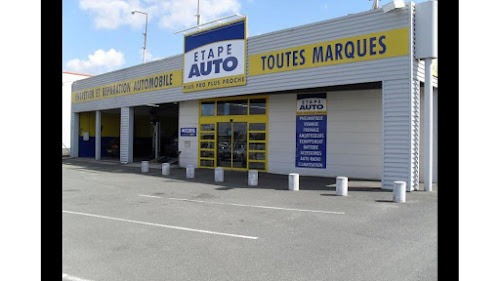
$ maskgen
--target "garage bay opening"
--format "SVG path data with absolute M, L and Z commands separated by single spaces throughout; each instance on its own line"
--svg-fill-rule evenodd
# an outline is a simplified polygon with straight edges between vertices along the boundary
M 134 162 L 149 161 L 159 163 L 177 163 L 178 159 L 178 130 L 179 108 L 178 103 L 170 103 L 166 104 L 149 104 L 145 106 L 134 107 L 134 137 L 133 146 Z

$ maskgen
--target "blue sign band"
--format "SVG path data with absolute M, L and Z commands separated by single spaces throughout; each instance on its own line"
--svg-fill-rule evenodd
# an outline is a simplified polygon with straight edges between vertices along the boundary
M 230 24 L 215 28 L 202 32 L 191 35 L 185 36 L 184 47 L 184 54 L 192 50 L 203 46 L 209 44 L 216 42 L 229 40 L 246 39 L 245 28 L 245 20 L 241 21 L 235 22 Z

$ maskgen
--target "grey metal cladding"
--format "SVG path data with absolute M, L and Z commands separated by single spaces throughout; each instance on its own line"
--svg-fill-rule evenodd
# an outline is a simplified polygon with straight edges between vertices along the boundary
M 418 189 L 419 179 L 419 158 L 420 150 L 419 152 L 420 120 L 420 96 L 419 81 L 414 78 L 415 68 L 411 68 L 411 81 L 410 104 L 410 116 L 411 120 L 410 125 L 411 150 L 410 154 L 411 160 L 411 176 L 410 180 L 407 184 L 411 186 L 412 189 Z M 410 49 L 412 54 L 409 58 L 410 65 L 413 65 L 415 50 L 415 6 L 412 2 L 411 8 L 410 21 L 410 30 L 411 34 Z
M 247 85 L 241 86 L 186 93 L 182 93 L 182 87 L 168 89 L 72 104 L 72 111 L 77 112 L 115 108 L 126 106 L 136 106 L 151 103 L 162 103 L 218 97 L 253 94 L 347 84 L 381 81 L 389 79 L 401 79 L 409 77 L 411 67 L 408 61 L 408 56 L 404 56 L 318 67 L 253 76 L 247 75 Z M 383 13 L 382 9 L 351 15 L 269 33 L 248 38 L 247 43 L 247 52 L 249 56 L 255 54 L 360 35 L 409 26 L 409 6 L 399 11 Z M 107 73 L 73 83 L 73 91 L 105 85 L 164 72 L 183 68 L 183 54 L 176 56 Z M 248 58 L 247 60 L 247 74 L 248 72 Z
M 71 113 L 71 133 L 70 138 L 71 136 L 70 143 L 71 141 L 70 153 L 70 157 L 78 157 L 79 153 L 79 125 L 80 121 L 78 113 Z
M 414 117 L 410 111 L 410 99 L 411 83 L 409 78 L 404 79 L 383 81 L 383 172 L 382 187 L 386 189 L 392 189 L 392 185 L 393 181 L 400 180 L 406 181 L 408 185 L 413 186 L 412 161 L 415 156 L 411 154 L 413 148 L 411 139 L 412 121 Z
M 412 160 L 412 171 L 413 189 L 418 189 L 420 168 L 419 170 L 420 150 L 420 84 L 418 80 L 412 79 L 412 95 L 411 99 L 412 103 L 411 110 L 412 117 L 411 130 L 411 139 L 412 146 L 411 150 Z
M 129 163 L 133 162 L 133 139 L 134 117 L 134 109 L 129 107 L 121 107 L 120 134 L 120 163 Z

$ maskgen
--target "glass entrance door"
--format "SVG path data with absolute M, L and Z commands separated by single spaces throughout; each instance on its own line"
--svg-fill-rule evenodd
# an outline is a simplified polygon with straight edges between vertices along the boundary
M 247 168 L 247 122 L 217 122 L 217 167 L 239 168 L 243 169 Z
M 232 162 L 233 168 L 240 168 L 247 169 L 247 122 L 232 122 L 233 126 L 233 130 L 232 153 Z
M 231 168 L 232 164 L 231 157 L 232 159 L 231 149 L 232 129 L 231 122 L 217 122 L 217 160 L 216 167 L 227 167 Z

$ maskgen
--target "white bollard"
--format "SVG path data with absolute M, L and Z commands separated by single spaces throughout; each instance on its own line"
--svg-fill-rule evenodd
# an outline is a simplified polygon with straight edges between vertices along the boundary
M 340 177 L 336 177 L 336 195 L 339 196 L 347 196 L 348 194 L 348 178 L 346 177 L 338 176 Z
M 294 191 L 298 191 L 299 189 L 299 174 L 295 173 L 289 173 L 288 189 Z
M 393 186 L 393 201 L 396 203 L 404 203 L 406 200 L 406 182 L 404 181 L 394 181 Z
M 149 170 L 149 162 L 147 161 L 141 161 L 141 172 L 143 173 L 147 173 Z
M 253 186 L 257 186 L 258 184 L 258 171 L 256 170 L 249 170 L 248 173 L 248 185 Z
M 194 178 L 195 176 L 195 170 L 193 165 L 187 165 L 186 168 L 186 178 Z
M 170 176 L 170 164 L 168 163 L 162 163 L 162 175 L 168 176 L 169 174 Z
M 215 168 L 215 182 L 224 182 L 224 169 L 221 167 L 217 167 L 219 168 Z

